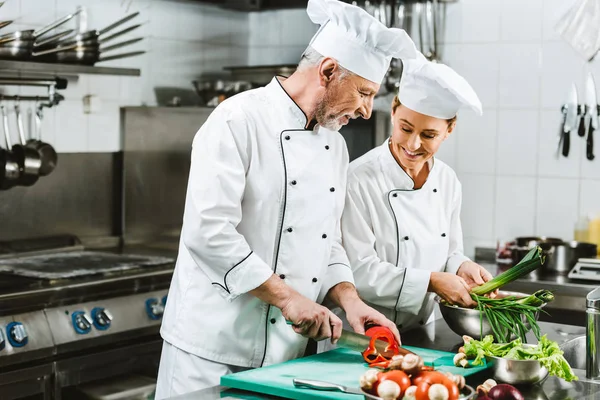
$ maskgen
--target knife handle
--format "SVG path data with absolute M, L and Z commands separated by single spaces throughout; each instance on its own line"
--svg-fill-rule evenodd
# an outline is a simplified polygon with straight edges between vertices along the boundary
M 591 161 L 595 158 L 594 154 L 593 153 L 593 135 L 594 131 L 595 131 L 592 123 L 590 121 L 590 123 L 587 140 L 587 152 L 586 150 L 587 159 Z
M 332 391 L 337 391 L 344 392 L 346 388 L 341 385 L 336 384 L 332 383 L 315 380 L 303 379 L 294 378 L 293 381 L 294 386 L 299 387 L 303 387 L 317 390 Z
M 564 132 L 563 135 L 564 135 L 563 142 L 562 155 L 567 158 L 570 150 L 570 132 Z
M 578 134 L 580 137 L 584 137 L 585 135 L 585 115 L 586 115 L 584 110 L 582 110 L 581 118 L 580 121 L 578 129 Z

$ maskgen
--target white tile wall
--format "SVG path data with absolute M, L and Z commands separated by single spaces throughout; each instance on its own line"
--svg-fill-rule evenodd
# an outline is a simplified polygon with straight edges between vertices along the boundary
M 128 8 L 129 1 L 115 0 L 94 1 L 90 0 L 7 0 L 0 11 L 3 19 L 14 19 L 15 23 L 4 30 L 8 31 L 23 27 L 40 27 L 73 11 L 80 5 L 86 8 L 88 15 L 88 29 L 100 29 L 132 12 L 139 11 L 140 16 L 113 31 L 116 32 L 128 26 L 142 24 L 139 28 L 114 42 L 142 36 L 143 41 L 124 49 L 115 50 L 113 54 L 127 51 L 146 50 L 146 54 L 138 57 L 111 61 L 98 65 L 141 68 L 141 77 L 126 77 L 90 75 L 69 76 L 69 87 L 62 92 L 66 100 L 54 109 L 46 109 L 44 113 L 43 136 L 54 144 L 60 152 L 96 152 L 117 151 L 121 149 L 119 106 L 157 105 L 155 87 L 172 87 L 193 90 L 192 80 L 213 72 L 221 72 L 224 65 L 246 65 L 249 57 L 249 13 L 230 11 L 200 3 L 180 0 L 133 0 Z M 1 92 L 8 94 L 44 94 L 39 88 L 21 87 L 2 87 Z M 88 114 L 84 114 L 83 97 L 92 95 L 100 107 Z M 74 28 L 76 23 L 70 22 L 58 29 Z
M 580 182 L 577 180 L 553 178 L 541 178 L 538 181 L 537 202 L 536 234 L 559 237 L 569 240 L 573 240 L 574 230 L 574 226 L 577 220 L 579 211 Z
M 497 141 L 498 173 L 508 175 L 535 175 L 537 162 L 537 154 L 539 112 L 536 110 L 504 110 L 500 109 L 498 115 L 498 134 Z

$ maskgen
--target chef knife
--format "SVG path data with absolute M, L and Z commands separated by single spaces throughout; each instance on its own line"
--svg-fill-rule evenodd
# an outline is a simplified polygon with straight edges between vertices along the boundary
M 369 348 L 371 337 L 344 329 L 342 329 L 342 333 L 336 344 L 341 347 L 356 351 L 361 353 Z M 379 353 L 386 358 L 391 358 L 394 354 L 386 350 L 388 343 L 381 340 L 376 340 L 375 345 L 376 348 Z M 409 350 L 399 346 L 399 355 L 416 354 Z M 290 321 L 285 321 L 289 326 L 294 324 Z
M 381 398 L 367 393 L 362 391 L 358 388 L 353 388 L 333 383 L 314 380 L 293 378 L 293 383 L 295 387 L 326 391 L 337 391 L 350 394 L 355 394 L 364 396 L 364 398 L 374 400 L 381 400 Z
M 586 152 L 587 159 L 591 161 L 595 158 L 593 151 L 593 134 L 598 128 L 599 123 L 598 118 L 598 106 L 596 94 L 596 88 L 593 76 L 590 72 L 587 79 L 586 88 L 586 111 L 590 119 L 587 139 Z
M 577 131 L 578 115 L 578 102 L 577 89 L 574 83 L 572 85 L 568 95 L 568 99 L 563 109 L 563 125 L 561 133 L 561 137 L 559 143 L 559 149 L 560 147 L 560 142 L 562 142 L 562 155 L 567 158 L 570 150 L 570 133 Z

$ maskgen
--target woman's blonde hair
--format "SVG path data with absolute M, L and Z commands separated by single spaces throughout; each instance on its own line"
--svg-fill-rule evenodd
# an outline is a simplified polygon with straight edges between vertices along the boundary
M 398 98 L 398 96 L 394 96 L 393 102 L 392 105 L 392 112 L 395 112 L 397 108 L 401 105 L 401 103 Z M 457 116 L 455 116 L 451 118 L 446 120 L 448 122 L 448 126 L 449 126 L 456 122 L 457 118 Z

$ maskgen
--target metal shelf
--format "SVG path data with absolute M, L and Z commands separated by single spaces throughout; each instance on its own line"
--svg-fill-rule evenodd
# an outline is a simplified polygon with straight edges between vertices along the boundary
M 68 64 L 46 63 L 23 61 L 0 60 L 0 71 L 19 71 L 43 73 L 66 74 L 85 74 L 108 75 L 131 76 L 140 76 L 141 72 L 140 69 L 127 68 L 105 67 L 89 66 Z

